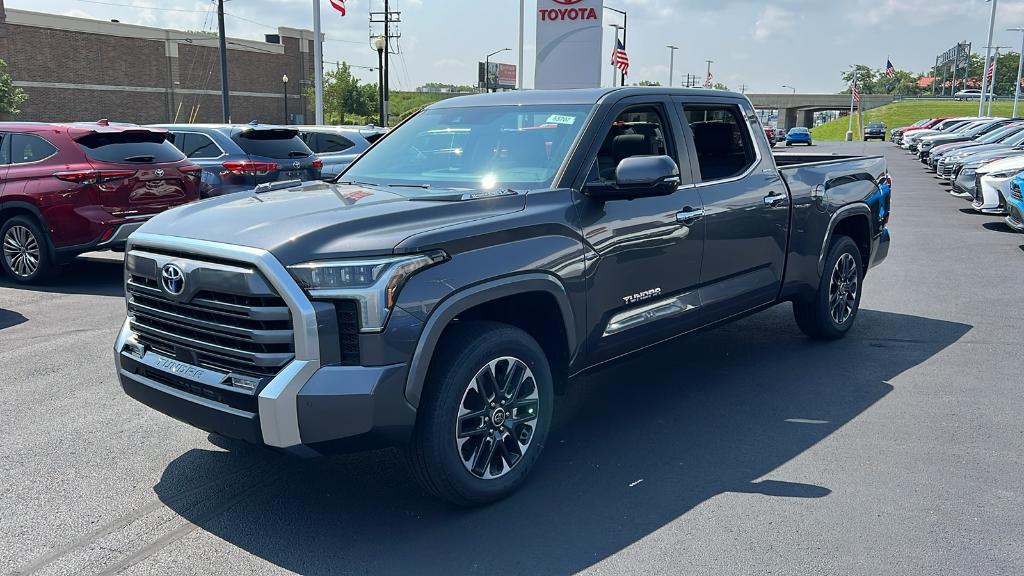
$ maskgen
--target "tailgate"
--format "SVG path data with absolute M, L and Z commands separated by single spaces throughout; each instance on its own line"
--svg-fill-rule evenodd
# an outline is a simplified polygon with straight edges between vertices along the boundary
M 111 132 L 92 132 L 77 138 L 76 142 L 85 153 L 98 176 L 95 183 L 101 205 L 113 213 L 129 211 L 139 207 L 150 207 L 159 208 L 179 204 L 188 197 L 187 191 L 192 184 L 181 169 L 186 163 L 183 155 L 167 138 L 167 133 L 142 129 Z
M 231 137 L 247 155 L 249 160 L 254 166 L 252 173 L 257 184 L 282 180 L 319 180 L 320 172 L 318 159 L 298 135 L 297 130 L 286 128 L 246 128 Z

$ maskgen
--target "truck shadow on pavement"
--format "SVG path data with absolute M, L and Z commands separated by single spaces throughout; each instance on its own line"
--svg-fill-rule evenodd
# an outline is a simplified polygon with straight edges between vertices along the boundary
M 787 498 L 822 498 L 832 493 L 828 487 L 764 477 L 855 419 L 894 389 L 888 382 L 943 350 L 972 329 L 969 325 L 864 309 L 853 332 L 845 340 L 828 343 L 811 342 L 795 331 L 788 304 L 704 334 L 661 345 L 592 375 L 561 403 L 548 446 L 525 488 L 507 500 L 482 509 L 453 509 L 426 496 L 416 487 L 394 450 L 301 461 L 217 439 L 228 451 L 191 450 L 170 463 L 155 490 L 162 502 L 207 532 L 275 565 L 304 574 L 369 573 L 458 574 L 484 570 L 489 574 L 550 574 L 578 572 L 639 541 L 718 494 L 737 492 Z M 227 470 L 244 470 L 257 464 L 267 479 L 244 492 L 212 491 L 201 498 L 228 504 L 184 505 L 183 484 L 206 482 Z
M 76 294 L 124 297 L 124 264 L 122 259 L 78 257 L 63 267 L 55 278 L 44 283 L 35 285 L 23 285 L 12 282 L 4 276 L 0 274 L 0 287 L 47 293 Z

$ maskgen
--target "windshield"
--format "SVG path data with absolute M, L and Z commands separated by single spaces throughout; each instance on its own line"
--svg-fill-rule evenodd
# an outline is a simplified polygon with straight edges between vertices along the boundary
M 1012 124 L 1014 125 L 1005 126 L 986 134 L 977 140 L 979 142 L 984 144 L 997 142 L 1021 130 L 1023 128 L 1018 124 Z
M 549 187 L 592 108 L 588 105 L 534 105 L 530 106 L 491 106 L 426 110 L 414 117 L 377 144 L 372 153 L 363 156 L 344 173 L 343 179 L 362 183 L 420 188 L 413 194 L 431 194 L 427 189 L 489 189 L 504 188 L 523 190 Z
M 789 133 L 792 134 L 798 134 L 807 133 L 810 131 L 806 128 L 800 127 L 795 127 L 791 129 L 790 129 Z

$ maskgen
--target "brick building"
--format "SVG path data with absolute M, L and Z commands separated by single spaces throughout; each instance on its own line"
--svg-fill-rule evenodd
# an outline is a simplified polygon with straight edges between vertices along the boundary
M 211 35 L 11 9 L 5 9 L 0 0 L 0 57 L 7 62 L 14 83 L 29 94 L 18 120 L 47 121 L 95 120 L 100 118 L 137 123 L 174 122 L 221 122 L 222 114 L 219 54 L 216 35 Z M 288 75 L 288 110 L 291 123 L 312 122 L 312 102 L 302 95 L 313 79 L 313 32 L 282 27 L 265 42 L 229 38 L 227 54 L 232 120 L 238 122 L 259 121 L 277 123 L 284 121 L 284 94 L 283 75 Z

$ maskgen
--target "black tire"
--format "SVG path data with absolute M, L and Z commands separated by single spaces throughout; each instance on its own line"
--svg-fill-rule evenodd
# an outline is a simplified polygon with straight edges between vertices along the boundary
M 824 266 L 824 272 L 817 291 L 814 296 L 793 302 L 794 317 L 800 330 L 810 338 L 822 340 L 835 340 L 843 337 L 852 327 L 856 319 L 862 293 L 864 272 L 860 251 L 856 243 L 850 237 L 839 235 L 833 238 Z M 852 258 L 854 278 L 856 282 L 852 299 L 843 287 L 849 287 L 850 281 L 841 279 L 843 272 L 840 268 L 840 260 L 849 265 L 847 258 Z M 851 308 L 846 317 L 841 313 L 835 316 L 832 304 L 834 296 L 838 302 L 840 296 Z M 837 276 L 840 277 L 839 285 L 835 284 Z
M 506 324 L 479 321 L 449 326 L 431 365 L 418 411 L 416 425 L 407 456 L 413 474 L 424 489 L 439 498 L 459 506 L 479 506 L 505 498 L 522 486 L 538 458 L 547 439 L 552 415 L 553 387 L 549 363 L 539 344 L 526 332 Z M 498 380 L 512 369 L 501 372 L 503 358 L 519 359 L 532 373 L 536 400 L 517 394 L 520 401 L 489 402 L 481 392 L 487 377 L 477 378 L 496 360 L 494 371 Z M 481 469 L 484 475 L 478 475 L 475 455 L 486 453 L 487 446 L 494 446 L 490 453 L 501 455 L 496 464 L 492 458 Z M 513 405 L 531 402 L 537 411 L 533 426 L 520 420 L 529 415 Z M 487 431 L 458 444 L 458 433 L 467 429 Z M 483 420 L 459 413 L 472 401 L 476 401 L 470 412 L 488 413 Z M 494 442 L 508 422 L 515 422 L 501 442 Z M 498 384 L 492 399 L 506 398 L 504 389 Z M 497 411 L 509 407 L 496 428 Z M 522 450 L 510 467 L 509 462 L 514 450 Z M 519 388 L 530 391 L 527 377 Z M 494 474 L 496 465 L 501 466 L 496 477 L 485 478 Z M 524 449 L 518 438 L 528 438 Z
M 59 267 L 51 259 L 48 235 L 44 232 L 35 219 L 28 216 L 19 215 L 11 218 L 0 226 L 0 265 L 9 278 L 19 284 L 35 284 L 51 279 Z M 18 249 L 22 245 L 25 250 Z
M 792 145 L 792 143 L 788 141 L 787 140 L 786 145 L 787 147 Z

